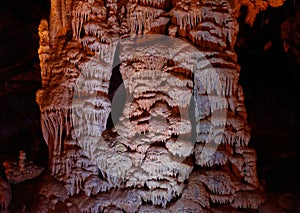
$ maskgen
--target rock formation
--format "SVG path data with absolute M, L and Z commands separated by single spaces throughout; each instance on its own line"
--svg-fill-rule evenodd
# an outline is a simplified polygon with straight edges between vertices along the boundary
M 6 178 L 8 179 L 10 183 L 15 184 L 16 184 L 35 178 L 41 174 L 44 169 L 43 167 L 39 166 L 37 166 L 31 161 L 26 160 L 26 154 L 23 150 L 19 152 L 19 157 L 18 161 L 14 161 L 8 160 L 3 162 L 3 165 L 5 169 Z
M 199 1 L 187 0 L 176 1 L 158 0 L 125 1 L 75 0 L 62 1 L 52 0 L 49 22 L 42 20 L 39 29 L 41 40 L 39 49 L 43 86 L 37 93 L 37 101 L 40 107 L 43 134 L 49 149 L 49 168 L 53 176 L 64 184 L 69 200 L 65 207 L 76 205 L 82 212 L 192 212 L 219 211 L 224 208 L 231 212 L 238 208 L 249 209 L 257 209 L 264 201 L 263 191 L 257 178 L 256 169 L 256 155 L 254 150 L 248 147 L 250 135 L 242 87 L 238 85 L 239 67 L 234 47 L 238 30 L 237 18 L 241 5 L 246 5 L 254 12 L 248 20 L 251 24 L 256 14 L 269 5 L 278 5 L 280 1 L 251 1 L 203 0 Z M 122 77 L 126 100 L 119 117 L 114 115 L 114 106 L 123 104 L 111 97 L 118 92 L 111 89 L 118 86 L 114 77 L 118 72 Z M 113 128 L 108 128 L 109 116 L 114 122 Z

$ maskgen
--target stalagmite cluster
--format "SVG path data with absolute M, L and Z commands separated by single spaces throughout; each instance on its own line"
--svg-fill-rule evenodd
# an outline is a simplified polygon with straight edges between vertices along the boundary
M 47 20 L 42 20 L 39 29 L 41 41 L 39 51 L 43 85 L 37 93 L 36 99 L 40 107 L 43 134 L 49 149 L 49 168 L 53 176 L 63 184 L 68 195 L 59 201 L 64 202 L 66 208 L 77 208 L 84 212 L 192 212 L 219 211 L 221 207 L 230 211 L 236 208 L 257 209 L 264 201 L 263 192 L 256 175 L 256 155 L 254 150 L 248 147 L 250 135 L 242 88 L 238 85 L 239 67 L 234 47 L 238 30 L 237 18 L 241 4 L 252 5 L 256 8 L 265 9 L 261 4 L 275 4 L 274 1 L 267 1 L 187 0 L 176 1 L 158 0 L 131 0 L 127 1 L 75 0 L 60 1 L 52 0 L 49 26 Z M 114 89 L 117 83 L 114 77 L 119 73 L 122 79 L 126 101 L 117 118 L 111 111 L 114 105 L 122 105 L 121 101 L 113 99 Z M 108 120 L 112 120 L 112 126 Z
M 6 177 L 9 181 L 10 183 L 15 184 L 23 182 L 27 180 L 35 178 L 41 174 L 44 169 L 43 167 L 35 165 L 32 161 L 30 161 L 26 160 L 26 154 L 23 150 L 19 152 L 19 157 L 18 161 L 12 161 L 8 160 L 3 162 L 3 164 L 5 171 Z

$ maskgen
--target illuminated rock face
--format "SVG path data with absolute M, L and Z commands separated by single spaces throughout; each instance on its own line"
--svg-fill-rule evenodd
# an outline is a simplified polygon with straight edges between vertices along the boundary
M 44 19 L 40 24 L 39 31 L 41 39 L 39 51 L 41 64 L 43 86 L 37 93 L 37 101 L 40 106 L 43 134 L 49 148 L 49 167 L 52 175 L 64 184 L 69 196 L 68 202 L 75 204 L 81 211 L 96 212 L 102 211 L 151 212 L 155 211 L 178 212 L 201 212 L 211 209 L 217 211 L 224 207 L 230 211 L 236 208 L 257 209 L 264 200 L 261 187 L 256 174 L 256 155 L 254 150 L 248 147 L 250 135 L 244 103 L 243 89 L 238 85 L 239 67 L 234 47 L 238 28 L 236 20 L 240 4 L 225 0 L 183 1 L 172 2 L 164 0 L 122 1 L 101 1 L 97 0 L 81 1 L 62 1 L 52 0 L 49 25 Z M 113 70 L 118 70 L 122 77 L 127 97 L 120 118 L 115 118 L 114 127 L 107 129 L 107 121 L 113 105 L 120 104 L 117 99 L 112 101 L 111 87 L 116 84 L 112 78 Z

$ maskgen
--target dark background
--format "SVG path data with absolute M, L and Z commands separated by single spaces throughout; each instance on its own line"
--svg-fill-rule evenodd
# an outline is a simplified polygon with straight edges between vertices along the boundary
M 289 41 L 294 49 L 300 49 L 300 14 L 299 2 L 293 1 L 287 1 L 285 5 L 279 8 L 269 8 L 259 14 L 253 26 L 244 23 L 243 15 L 248 10 L 243 10 L 239 19 L 240 31 L 236 47 L 241 67 L 240 81 L 245 91 L 245 102 L 248 113 L 248 120 L 252 128 L 250 146 L 255 148 L 257 152 L 257 162 L 259 178 L 266 189 L 268 196 L 272 199 L 279 200 L 284 210 L 291 212 L 299 212 L 300 184 L 299 178 L 300 172 L 299 160 L 300 150 L 300 109 L 299 94 L 300 82 L 297 75 L 300 70 L 299 56 L 292 51 L 284 51 L 283 41 Z M 47 166 L 47 147 L 42 137 L 39 118 L 39 110 L 35 100 L 35 93 L 41 85 L 39 62 L 37 51 L 39 41 L 37 28 L 41 19 L 49 17 L 50 5 L 50 0 L 9 0 L 0 6 L 0 163 L 7 159 L 16 158 L 20 149 L 25 150 L 29 158 L 41 165 Z M 282 37 L 281 23 L 290 19 L 292 33 L 288 37 Z M 3 169 L 0 165 L 0 175 L 3 175 Z M 295 35 L 299 37 L 297 42 Z

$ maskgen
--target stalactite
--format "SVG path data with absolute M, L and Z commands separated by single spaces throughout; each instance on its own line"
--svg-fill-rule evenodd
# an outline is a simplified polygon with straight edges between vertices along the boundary
M 77 39 L 79 38 L 81 34 L 81 30 L 85 21 L 87 20 L 91 12 L 91 5 L 87 2 L 79 1 L 78 0 L 74 6 L 73 5 L 72 12 L 72 22 L 73 36 L 76 40 Z
M 230 205 L 236 208 L 252 209 L 256 209 L 261 205 L 264 200 L 263 194 L 255 192 L 257 193 L 255 193 L 251 191 L 241 191 L 237 193 L 234 196 L 233 202 Z
M 197 144 L 195 148 L 195 152 L 196 164 L 203 166 L 211 167 L 215 165 L 223 165 L 228 162 L 228 157 L 229 153 L 225 152 L 226 151 L 217 150 L 218 146 L 217 144 L 212 145 L 214 146 L 208 145 L 207 144 L 204 148 L 202 145 L 198 144 Z
M 162 15 L 164 11 L 162 9 L 152 8 L 153 7 L 136 6 L 133 11 L 131 11 L 129 23 L 129 25 L 131 29 L 131 34 L 136 34 L 140 35 L 147 32 L 153 27 L 161 26 L 165 26 L 168 20 L 169 19 L 160 19 L 160 21 L 157 21 L 156 24 L 152 24 L 154 20 L 158 18 Z M 143 28 L 145 29 L 143 33 Z
M 180 29 L 182 29 L 186 30 L 187 26 L 188 26 L 191 28 L 195 27 L 201 21 L 203 12 L 201 8 L 196 8 L 192 10 L 187 12 L 186 11 L 178 10 L 172 10 L 170 14 L 176 18 L 177 25 L 178 24 Z
M 201 181 L 211 192 L 215 194 L 226 195 L 234 194 L 236 191 L 236 187 L 228 174 L 222 171 L 208 171 L 207 170 L 206 175 L 200 175 L 201 179 Z

